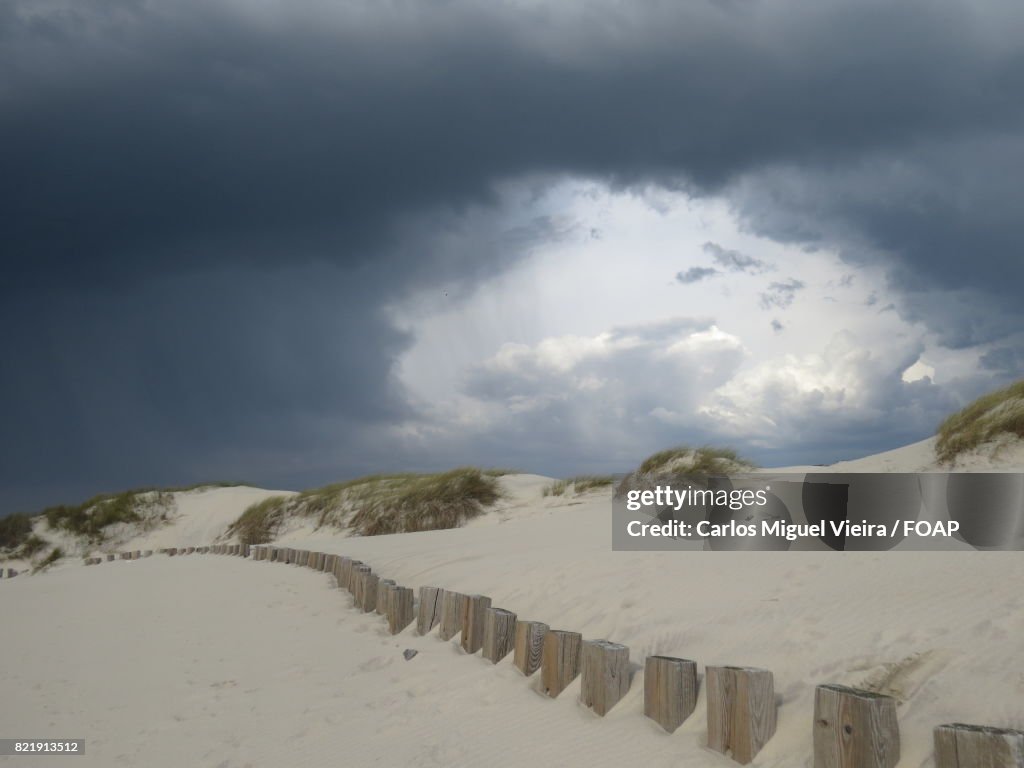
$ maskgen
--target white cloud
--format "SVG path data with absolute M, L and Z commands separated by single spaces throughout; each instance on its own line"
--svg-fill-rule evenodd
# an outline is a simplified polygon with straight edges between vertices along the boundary
M 504 190 L 511 220 L 559 220 L 558 237 L 532 244 L 529 257 L 455 301 L 432 298 L 393 310 L 394 320 L 417 339 L 402 360 L 397 375 L 413 397 L 423 423 L 404 435 L 419 434 L 436 450 L 464 450 L 476 456 L 512 446 L 551 472 L 623 467 L 648 452 L 675 443 L 727 442 L 763 461 L 825 461 L 922 437 L 956 404 L 957 381 L 976 367 L 979 352 L 938 350 L 928 330 L 899 313 L 877 310 L 902 299 L 891 292 L 880 270 L 864 267 L 854 271 L 835 254 L 786 246 L 743 232 L 723 203 L 666 192 L 614 192 L 591 182 L 567 181 L 544 195 L 519 196 L 514 186 Z M 747 265 L 690 285 L 675 276 L 711 260 L 724 269 L 725 262 Z M 944 375 L 905 379 L 922 355 Z M 768 321 L 762 311 L 767 295 L 775 316 Z

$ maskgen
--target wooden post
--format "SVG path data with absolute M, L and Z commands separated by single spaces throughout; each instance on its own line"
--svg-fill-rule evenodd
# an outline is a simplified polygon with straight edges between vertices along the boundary
M 629 665 L 629 650 L 627 646 L 604 640 L 594 640 L 583 642 L 581 665 L 581 697 L 584 705 L 593 709 L 596 714 L 603 716 L 629 691 L 631 676 Z
M 544 635 L 541 668 L 541 680 L 543 692 L 552 698 L 556 697 L 579 675 L 582 638 L 581 633 L 559 630 L 550 630 Z
M 697 694 L 697 679 L 696 662 L 679 658 L 663 656 L 648 656 L 645 663 L 644 684 L 644 714 L 655 721 L 670 733 L 674 732 L 695 709 Z
M 351 592 L 351 580 L 353 569 L 357 562 L 347 557 L 343 557 L 340 559 L 341 565 L 341 580 L 338 585 Z
M 482 648 L 485 622 L 485 613 L 491 606 L 491 598 L 483 595 L 472 595 L 464 598 L 464 604 L 462 622 L 461 645 L 467 653 L 474 654 Z
M 329 554 L 325 556 L 323 567 L 322 571 L 335 575 L 335 567 L 337 556 L 333 554 Z
M 377 574 L 375 574 L 366 566 L 362 566 L 360 571 L 361 577 L 360 589 L 361 591 L 361 610 L 366 613 L 372 612 L 376 609 L 381 595 L 380 588 L 380 580 Z
M 116 555 L 109 552 L 106 556 L 106 560 L 109 562 L 113 561 L 116 559 Z
M 373 571 L 367 566 L 359 566 L 358 568 L 354 568 L 351 577 L 351 590 L 354 600 L 355 606 L 362 612 L 366 603 L 366 599 L 368 579 L 366 577 Z M 376 602 L 377 592 L 375 583 L 374 594 L 374 606 Z
M 935 760 L 936 768 L 1024 768 L 1024 731 L 956 723 L 938 726 L 934 730 Z
M 729 756 L 740 764 L 748 764 L 775 732 L 777 712 L 772 673 L 767 670 L 744 667 L 719 666 L 706 668 L 708 747 Z
M 391 593 L 395 585 L 394 580 L 388 579 L 382 579 L 379 583 L 376 607 L 376 611 L 379 615 L 386 616 Z
M 372 570 L 370 567 L 361 561 L 353 560 L 349 569 L 347 587 L 351 591 L 353 584 L 353 578 L 358 569 L 363 567 Z
M 816 687 L 813 735 L 815 768 L 893 768 L 900 758 L 900 742 L 895 699 L 889 696 L 843 686 L 825 684 Z
M 420 587 L 419 594 L 419 602 L 417 620 L 417 633 L 424 636 L 439 622 L 442 608 L 444 590 L 436 587 Z
M 407 627 L 414 620 L 414 594 L 412 588 L 399 586 L 392 586 L 389 591 L 387 607 L 387 616 L 390 634 L 395 635 Z
M 445 590 L 443 596 L 442 611 L 439 623 L 439 637 L 443 640 L 451 640 L 461 631 L 465 596 L 460 593 Z
M 526 676 L 532 675 L 541 665 L 542 654 L 544 637 L 550 629 L 548 625 L 542 622 L 517 620 L 515 631 L 515 642 L 513 664 Z
M 513 649 L 515 642 L 516 613 L 500 608 L 489 608 L 485 611 L 482 650 L 482 657 L 495 664 L 505 657 Z

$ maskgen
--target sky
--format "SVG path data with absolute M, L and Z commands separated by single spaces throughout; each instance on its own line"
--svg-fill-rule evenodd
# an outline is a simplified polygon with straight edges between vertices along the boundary
M 380 471 L 430 471 L 468 464 L 510 467 L 552 476 L 627 470 L 655 450 L 678 444 L 731 446 L 761 464 L 827 463 L 928 438 L 946 415 L 988 390 L 1020 378 L 1024 362 L 1024 6 L 1014 0 L 856 0 L 696 0 L 692 2 L 388 0 L 7 0 L 0 10 L 0 515 L 132 487 L 234 479 L 276 488 L 303 488 Z

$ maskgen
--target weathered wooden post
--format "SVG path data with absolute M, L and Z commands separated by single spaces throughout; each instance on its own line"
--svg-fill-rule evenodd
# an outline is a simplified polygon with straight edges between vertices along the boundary
M 354 562 L 352 558 L 344 556 L 339 558 L 339 586 L 344 589 L 351 591 L 350 586 L 350 580 Z
M 629 690 L 631 678 L 629 663 L 629 650 L 627 646 L 604 640 L 594 640 L 583 642 L 581 665 L 581 697 L 584 705 L 590 707 L 597 715 L 604 716 Z
M 748 764 L 775 732 L 777 713 L 772 672 L 766 670 L 746 667 L 718 666 L 706 667 L 708 747 L 729 756 L 740 764 Z
M 135 550 L 132 554 L 132 558 L 133 560 L 137 560 L 142 558 L 142 551 L 140 550 Z
M 8 568 L 7 571 L 7 578 L 9 579 L 18 576 L 18 571 L 12 568 Z
M 116 559 L 116 555 L 112 553 L 108 553 L 106 556 L 106 560 L 109 562 L 113 561 Z
M 177 548 L 176 548 L 171 547 L 166 550 L 166 554 L 169 556 L 176 556 L 177 554 Z
M 550 628 L 547 624 L 541 622 L 517 620 L 515 630 L 515 641 L 513 663 L 524 675 L 531 676 L 541 665 L 544 638 Z
M 347 573 L 347 580 L 345 584 L 346 589 L 351 591 L 353 587 L 353 580 L 355 574 L 359 568 L 364 567 L 370 570 L 370 566 L 358 560 L 352 560 Z
M 900 742 L 895 699 L 889 696 L 839 685 L 824 684 L 816 687 L 813 738 L 815 768 L 893 768 L 900 758 Z
M 142 552 L 142 556 L 146 558 L 151 557 L 153 553 L 153 550 L 145 550 Z
M 362 596 L 364 592 L 363 588 L 364 580 L 364 575 L 371 572 L 370 566 L 359 566 L 353 568 L 350 575 L 350 590 L 353 597 L 355 605 L 362 611 L 363 605 Z
M 381 579 L 379 583 L 377 596 L 376 611 L 379 615 L 386 616 L 391 593 L 395 585 L 395 581 L 391 579 Z
M 505 657 L 513 649 L 515 642 L 516 613 L 500 608 L 489 608 L 485 611 L 482 650 L 482 657 L 495 664 Z
M 465 596 L 460 593 L 445 590 L 443 596 L 442 611 L 439 623 L 439 637 L 443 640 L 451 640 L 461 631 Z
M 550 630 L 544 635 L 541 668 L 541 681 L 543 692 L 552 698 L 556 697 L 579 675 L 582 638 L 581 633 L 559 630 Z
M 424 636 L 439 622 L 443 600 L 443 590 L 436 587 L 419 587 L 419 602 L 417 620 L 417 633 Z
M 648 656 L 645 663 L 644 682 L 644 714 L 655 721 L 670 733 L 674 732 L 695 709 L 697 696 L 697 678 L 696 661 L 664 656 Z
M 333 554 L 329 554 L 325 556 L 322 570 L 330 574 L 335 575 L 335 565 L 337 556 Z
M 393 586 L 389 591 L 387 610 L 387 616 L 390 634 L 395 635 L 407 627 L 414 620 L 414 594 L 412 588 L 399 586 Z
M 955 723 L 937 726 L 934 730 L 935 760 L 936 768 L 1024 768 L 1024 731 L 1001 728 Z
M 186 548 L 186 554 L 191 554 L 195 553 L 196 549 L 196 547 L 192 546 Z
M 360 570 L 361 610 L 366 613 L 375 611 L 381 596 L 380 584 L 381 582 L 378 575 L 373 573 L 371 569 L 367 566 L 363 566 Z
M 471 595 L 465 597 L 463 601 L 464 605 L 463 609 L 461 637 L 460 641 L 463 648 L 467 653 L 474 654 L 482 648 L 486 612 L 491 606 L 491 598 L 483 595 Z

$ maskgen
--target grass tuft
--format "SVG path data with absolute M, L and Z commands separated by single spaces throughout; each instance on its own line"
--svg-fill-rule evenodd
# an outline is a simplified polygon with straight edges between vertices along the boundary
M 11 550 L 22 546 L 32 534 L 33 525 L 32 520 L 27 514 L 17 513 L 0 518 L 0 550 Z
M 54 547 L 44 560 L 34 567 L 33 572 L 37 573 L 45 570 L 65 556 L 60 547 Z
M 48 542 L 42 538 L 35 534 L 31 534 L 23 543 L 17 555 L 24 559 L 28 559 L 43 550 L 48 546 Z
M 228 528 L 228 533 L 238 537 L 240 543 L 244 545 L 264 544 L 273 540 L 282 521 L 288 498 L 283 496 L 272 496 L 248 507 L 236 521 Z
M 1024 438 L 1024 379 L 1002 389 L 981 397 L 960 411 L 944 419 L 937 432 L 936 456 L 941 464 L 952 463 L 958 456 L 979 446 L 1005 435 Z
M 753 463 L 739 456 L 735 450 L 728 448 L 705 446 L 694 448 L 686 446 L 677 446 L 651 454 L 642 462 L 636 471 L 625 476 L 615 491 L 618 496 L 629 490 L 650 487 L 660 482 L 684 479 L 705 483 L 709 476 L 724 475 L 749 471 L 757 467 Z
M 602 475 L 580 475 L 556 481 L 542 490 L 542 496 L 563 496 L 571 487 L 574 494 L 578 495 L 597 488 L 609 486 L 613 483 L 613 477 Z

